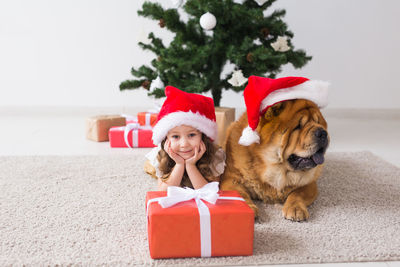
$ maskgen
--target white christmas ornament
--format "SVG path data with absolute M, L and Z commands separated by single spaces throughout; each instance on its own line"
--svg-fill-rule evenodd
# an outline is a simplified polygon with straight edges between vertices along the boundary
M 173 8 L 178 8 L 182 5 L 183 1 L 184 0 L 171 0 Z
M 162 89 L 164 88 L 164 84 L 158 75 L 157 78 L 154 80 L 152 82 L 150 86 L 150 87 L 149 91 L 152 92 L 156 89 L 158 89 L 156 88 Z
M 285 35 L 284 37 L 280 36 L 277 39 L 277 41 L 273 43 L 271 43 L 271 45 L 275 51 L 284 52 L 285 52 L 291 49 L 290 48 L 287 43 L 287 38 Z
M 248 79 L 243 76 L 242 70 L 236 70 L 238 71 L 234 71 L 232 77 L 227 81 L 233 86 L 240 86 L 247 82 Z
M 254 0 L 261 6 L 266 2 L 269 0 Z
M 208 30 L 212 30 L 216 25 L 217 20 L 216 19 L 214 15 L 208 12 L 204 14 L 200 17 L 200 24 L 203 29 Z
M 233 0 L 233 2 L 239 4 L 243 4 L 246 0 Z

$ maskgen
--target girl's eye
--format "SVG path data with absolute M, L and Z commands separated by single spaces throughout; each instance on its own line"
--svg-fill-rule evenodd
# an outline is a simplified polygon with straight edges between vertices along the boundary
M 191 133 L 190 132 L 189 137 L 195 137 L 196 135 L 196 133 Z
M 173 135 L 172 138 L 174 139 L 178 139 L 180 137 L 177 135 Z

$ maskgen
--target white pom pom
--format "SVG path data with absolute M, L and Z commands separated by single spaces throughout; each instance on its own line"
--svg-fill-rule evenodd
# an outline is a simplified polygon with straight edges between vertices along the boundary
M 200 17 L 200 24 L 202 28 L 206 30 L 210 30 L 214 28 L 216 25 L 216 17 L 212 14 L 208 12 L 204 14 Z
M 243 131 L 238 143 L 241 145 L 246 146 L 248 146 L 254 143 L 260 143 L 260 138 L 257 132 L 252 130 L 248 125 Z

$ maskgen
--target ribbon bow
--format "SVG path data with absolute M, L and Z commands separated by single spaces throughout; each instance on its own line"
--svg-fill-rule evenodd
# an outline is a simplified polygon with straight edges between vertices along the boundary
M 167 189 L 167 197 L 160 199 L 159 203 L 163 208 L 167 208 L 172 206 L 178 203 L 194 199 L 199 206 L 199 200 L 204 200 L 212 204 L 215 204 L 219 196 L 218 193 L 219 187 L 217 182 L 212 182 L 205 185 L 201 188 L 195 190 L 188 187 L 184 188 L 173 186 L 169 186 Z

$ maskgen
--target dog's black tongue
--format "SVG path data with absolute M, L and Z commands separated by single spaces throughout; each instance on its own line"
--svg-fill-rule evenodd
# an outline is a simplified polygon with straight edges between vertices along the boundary
M 312 160 L 318 165 L 322 164 L 324 161 L 324 154 L 320 152 L 315 153 L 312 157 Z

